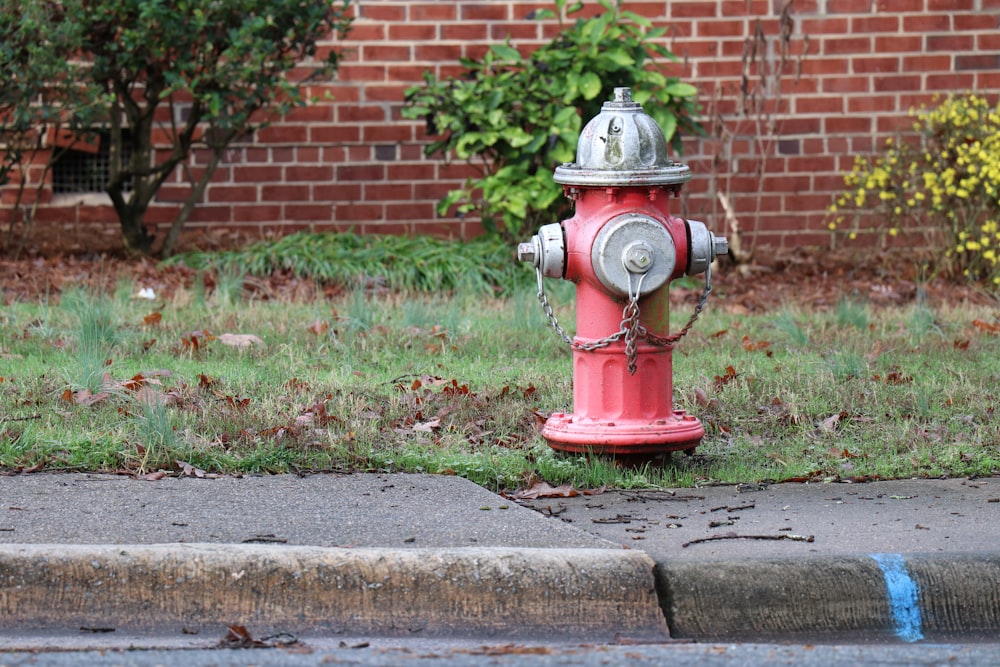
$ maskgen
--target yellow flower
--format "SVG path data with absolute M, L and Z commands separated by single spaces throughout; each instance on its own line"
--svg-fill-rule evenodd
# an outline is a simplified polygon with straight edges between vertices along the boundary
M 889 229 L 889 235 L 893 237 L 897 236 L 899 229 L 894 227 Z

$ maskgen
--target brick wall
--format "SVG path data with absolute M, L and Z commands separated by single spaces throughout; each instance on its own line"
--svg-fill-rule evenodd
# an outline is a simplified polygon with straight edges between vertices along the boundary
M 684 214 L 705 219 L 714 230 L 725 228 L 718 193 L 724 194 L 749 243 L 789 246 L 829 242 L 823 215 L 855 155 L 869 152 L 892 132 L 909 127 L 908 110 L 940 93 L 975 89 L 986 92 L 1000 90 L 1000 0 L 793 0 L 790 24 L 785 22 L 789 61 L 779 97 L 773 88 L 764 95 L 775 127 L 766 146 L 754 141 L 757 116 L 738 114 L 746 37 L 753 34 L 759 20 L 768 45 L 760 62 L 775 64 L 780 58 L 781 0 L 626 0 L 624 7 L 668 28 L 667 45 L 683 60 L 669 69 L 698 86 L 707 112 L 717 112 L 723 123 L 705 139 L 688 139 L 683 159 L 695 172 L 680 205 Z M 500 0 L 359 0 L 353 29 L 345 45 L 350 51 L 334 83 L 310 89 L 310 94 L 332 94 L 335 98 L 301 110 L 257 134 L 252 142 L 232 148 L 189 227 L 238 227 L 253 237 L 300 229 L 353 229 L 365 233 L 421 233 L 469 235 L 477 233 L 476 221 L 436 215 L 435 202 L 470 173 L 466 166 L 423 157 L 424 126 L 401 118 L 403 92 L 429 69 L 439 76 L 458 73 L 458 57 L 474 57 L 509 34 L 517 47 L 530 48 L 552 34 L 556 25 L 526 20 L 530 11 L 549 3 Z M 81 224 L 114 219 L 108 205 L 63 197 L 40 211 L 39 223 Z M 148 220 L 166 225 L 184 188 L 165 187 Z

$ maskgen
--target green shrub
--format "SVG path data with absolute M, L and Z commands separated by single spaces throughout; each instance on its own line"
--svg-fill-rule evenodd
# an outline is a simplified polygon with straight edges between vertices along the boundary
M 862 231 L 882 231 L 891 236 L 912 232 L 919 232 L 929 248 L 939 248 L 933 265 L 940 274 L 951 277 L 964 277 L 996 288 L 1000 283 L 1000 259 L 996 250 L 1000 244 L 1000 104 L 994 107 L 982 96 L 967 94 L 948 97 L 935 108 L 910 111 L 916 118 L 914 129 L 920 141 L 907 142 L 891 138 L 887 140 L 882 154 L 873 158 L 858 157 L 852 170 L 844 176 L 845 191 L 831 207 L 830 229 L 845 232 L 852 238 Z M 846 213 L 853 211 L 853 223 L 845 229 Z M 868 230 L 861 225 L 862 215 L 873 224 Z
M 675 150 L 680 151 L 680 130 L 702 133 L 691 117 L 697 110 L 694 86 L 664 75 L 655 68 L 656 58 L 677 60 L 669 50 L 654 41 L 666 33 L 664 28 L 653 28 L 650 20 L 622 9 L 622 0 L 599 0 L 603 13 L 569 23 L 564 17 L 583 12 L 584 3 L 555 0 L 555 12 L 545 9 L 532 14 L 537 20 L 558 17 L 560 30 L 553 39 L 526 57 L 508 41 L 491 47 L 481 60 L 462 59 L 463 75 L 440 80 L 427 71 L 424 84 L 407 90 L 404 117 L 426 119 L 428 134 L 439 138 L 425 147 L 425 154 L 466 160 L 482 174 L 447 195 L 438 206 L 442 215 L 456 205 L 459 214 L 478 213 L 486 229 L 511 241 L 523 235 L 526 230 L 558 219 L 570 208 L 559 186 L 552 181 L 552 171 L 557 164 L 573 161 L 582 122 L 595 116 L 616 87 L 632 87 L 634 100 L 645 105 L 645 111 L 656 119 Z

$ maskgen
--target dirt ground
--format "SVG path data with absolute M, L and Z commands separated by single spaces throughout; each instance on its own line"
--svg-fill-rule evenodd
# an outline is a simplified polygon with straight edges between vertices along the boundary
M 875 306 L 908 304 L 925 297 L 929 305 L 969 303 L 1000 306 L 1000 300 L 970 286 L 939 279 L 927 280 L 919 278 L 916 260 L 904 254 L 888 255 L 854 249 L 837 252 L 819 248 L 787 250 L 759 247 L 753 262 L 737 266 L 726 260 L 714 271 L 712 303 L 734 313 L 767 312 L 790 305 L 822 309 L 834 306 L 846 296 Z M 19 249 L 9 242 L 0 244 L 0 293 L 5 303 L 56 297 L 66 285 L 112 286 L 128 278 L 139 288 L 147 287 L 166 298 L 179 287 L 190 286 L 198 274 L 184 267 L 160 267 L 155 259 L 127 259 L 113 230 L 81 236 L 61 230 L 35 230 Z M 312 283 L 281 274 L 247 282 L 246 288 L 260 299 L 303 298 L 317 293 Z M 223 231 L 212 235 L 200 234 L 182 239 L 179 250 L 210 250 L 236 247 L 252 241 Z M 672 300 L 681 305 L 695 303 L 700 293 L 700 287 L 685 288 L 671 287 Z

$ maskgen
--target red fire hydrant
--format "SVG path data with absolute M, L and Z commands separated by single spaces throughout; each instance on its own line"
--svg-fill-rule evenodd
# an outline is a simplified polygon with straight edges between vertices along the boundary
M 703 223 L 671 216 L 668 202 L 692 176 L 688 166 L 671 161 L 661 127 L 632 100 L 630 88 L 616 88 L 614 98 L 585 126 L 578 141 L 577 162 L 556 167 L 554 181 L 563 185 L 565 195 L 575 202 L 575 215 L 567 221 L 542 226 L 530 242 L 518 244 L 518 259 L 534 263 L 538 278 L 538 298 L 552 325 L 573 350 L 574 413 L 552 412 L 541 433 L 555 450 L 609 455 L 621 458 L 651 457 L 675 450 L 693 451 L 705 433 L 700 420 L 673 407 L 672 350 L 703 309 L 711 289 L 710 267 L 715 257 L 728 252 L 727 239 L 713 235 Z M 679 276 L 706 273 L 705 288 L 688 323 L 677 334 L 669 335 L 669 282 Z M 576 334 L 572 339 L 560 326 L 545 295 L 543 276 L 568 279 L 577 285 Z

